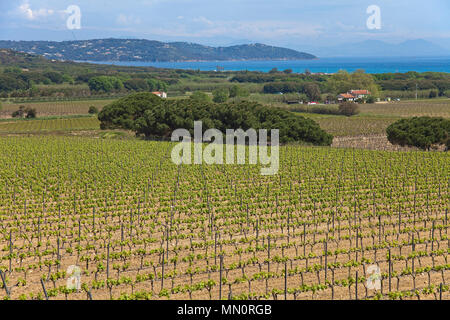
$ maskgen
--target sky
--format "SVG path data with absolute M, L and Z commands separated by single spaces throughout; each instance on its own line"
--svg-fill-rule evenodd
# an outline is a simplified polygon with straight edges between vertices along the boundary
M 411 39 L 426 39 L 450 48 L 450 1 L 446 0 L 295 0 L 115 0 L 0 0 L 0 40 L 52 40 L 56 41 L 107 38 L 134 38 L 164 41 L 185 41 L 217 46 L 223 46 L 256 42 L 298 49 L 330 46 L 373 39 L 396 43 Z M 66 10 L 71 5 L 79 6 L 81 14 L 81 29 L 67 29 L 67 20 L 70 15 Z M 368 29 L 367 21 L 371 15 L 367 13 L 368 6 L 376 5 L 380 10 L 380 24 L 378 29 Z

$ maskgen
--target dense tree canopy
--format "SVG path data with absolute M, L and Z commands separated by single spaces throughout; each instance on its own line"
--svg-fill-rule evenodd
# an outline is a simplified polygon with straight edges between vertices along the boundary
M 266 93 L 272 93 L 270 94 L 279 93 L 287 93 L 304 92 L 304 87 L 301 83 L 295 82 L 271 82 L 273 83 L 268 83 L 264 85 L 263 92 Z
M 193 133 L 194 121 L 203 121 L 203 131 L 213 127 L 223 132 L 227 129 L 276 129 L 280 129 L 280 142 L 284 143 L 288 142 L 303 141 L 318 145 L 330 145 L 333 137 L 324 131 L 313 120 L 304 118 L 282 109 L 267 107 L 254 102 L 216 103 L 207 103 L 193 99 L 173 100 L 164 100 L 150 93 L 137 93 L 121 99 L 105 107 L 98 115 L 102 129 L 120 128 L 134 130 L 138 135 L 168 137 L 173 130 L 181 128 L 186 129 Z
M 320 89 L 318 85 L 314 83 L 306 83 L 304 87 L 304 91 L 310 101 L 319 101 L 321 98 L 321 93 Z
M 99 77 L 94 77 L 89 80 L 88 84 L 91 91 L 100 92 L 109 92 L 121 90 L 123 88 L 123 84 L 121 80 L 115 77 L 101 76 L 97 76 Z
M 128 96 L 118 100 L 107 106 L 99 113 L 98 117 L 101 122 L 101 129 L 110 129 L 121 128 L 130 130 L 134 129 L 134 123 L 137 118 L 143 115 L 145 110 L 162 104 L 163 100 L 154 94 L 148 92 L 144 93 L 139 93 Z
M 195 92 L 191 94 L 190 99 L 197 101 L 206 102 L 211 102 L 211 98 L 206 93 L 199 91 L 195 91 Z
M 58 72 L 55 72 L 51 71 L 43 74 L 46 78 L 51 79 L 49 80 L 53 83 L 60 84 L 64 82 L 64 78 L 62 74 Z
M 234 85 L 230 88 L 229 93 L 230 98 L 239 97 L 247 97 L 251 94 L 246 89 L 238 85 Z
M 5 74 L 0 74 L 0 92 L 8 92 L 16 90 L 25 90 L 29 88 L 29 84 L 20 77 L 9 73 Z
M 225 89 L 217 89 L 213 91 L 213 101 L 217 103 L 222 103 L 227 101 L 229 97 L 229 91 Z
M 403 119 L 394 123 L 387 128 L 387 132 L 388 140 L 393 144 L 397 144 L 403 146 L 414 146 L 428 151 L 433 145 L 446 145 L 447 149 L 450 147 L 450 120 L 441 118 L 421 117 L 413 117 L 415 118 Z
M 124 87 L 128 90 L 133 91 L 147 91 L 149 90 L 149 86 L 147 81 L 144 79 L 131 79 L 123 82 Z
M 358 70 L 352 73 L 348 73 L 347 71 L 342 70 L 329 77 L 326 82 L 326 91 L 334 94 L 335 95 L 346 92 L 353 89 L 364 89 L 369 90 L 374 97 L 379 97 L 379 87 L 375 82 L 374 78 L 371 74 L 367 74 L 362 70 Z

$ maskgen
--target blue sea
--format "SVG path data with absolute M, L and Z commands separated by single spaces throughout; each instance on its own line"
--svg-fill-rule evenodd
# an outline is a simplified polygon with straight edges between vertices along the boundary
M 264 61 L 223 61 L 201 62 L 93 62 L 91 63 L 110 64 L 122 66 L 150 66 L 159 68 L 182 69 L 188 69 L 206 71 L 212 71 L 216 70 L 218 66 L 224 68 L 224 71 L 239 71 L 243 70 L 269 72 L 273 67 L 279 70 L 291 69 L 297 73 L 302 73 L 307 69 L 314 73 L 320 72 L 329 73 L 334 73 L 340 70 L 345 70 L 352 72 L 358 69 L 362 69 L 369 73 L 394 73 L 398 72 L 402 73 L 410 71 L 423 72 L 431 71 L 436 72 L 450 72 L 450 57 L 360 57 L 358 58 L 341 57 L 337 58 L 322 58 L 315 60 Z

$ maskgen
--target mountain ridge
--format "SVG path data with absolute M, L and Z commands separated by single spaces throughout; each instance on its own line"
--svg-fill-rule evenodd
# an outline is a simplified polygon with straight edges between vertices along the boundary
M 384 57 L 403 57 L 401 56 L 410 57 L 450 55 L 450 50 L 433 42 L 422 39 L 415 39 L 413 40 L 408 40 L 398 43 L 391 43 L 380 40 L 368 40 L 352 43 L 346 43 L 339 45 L 326 47 L 308 48 L 308 50 L 314 50 L 315 54 L 320 57 L 373 57 L 377 56 Z
M 190 42 L 162 42 L 154 40 L 138 39 L 121 39 L 109 38 L 103 39 L 64 41 L 60 42 L 52 41 L 20 41 L 0 40 L 0 48 L 40 55 L 50 59 L 81 61 L 134 61 L 157 62 L 205 61 L 260 60 L 297 60 L 316 59 L 317 57 L 311 54 L 290 49 L 266 45 L 259 43 L 239 45 L 224 47 L 213 47 Z

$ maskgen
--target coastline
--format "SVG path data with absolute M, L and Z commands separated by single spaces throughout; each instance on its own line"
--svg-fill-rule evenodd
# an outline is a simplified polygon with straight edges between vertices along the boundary
M 404 73 L 412 71 L 421 73 L 429 71 L 450 73 L 450 56 L 440 57 L 326 57 L 313 59 L 291 60 L 293 59 L 275 60 L 236 60 L 223 60 L 205 61 L 201 60 L 187 61 L 157 62 L 129 61 L 75 61 L 82 63 L 99 64 L 134 67 L 150 67 L 166 69 L 176 69 L 210 71 L 216 71 L 217 67 L 223 67 L 225 71 L 254 71 L 267 72 L 276 67 L 279 71 L 290 69 L 295 73 L 303 73 L 306 69 L 313 73 L 335 73 L 341 70 L 352 72 L 362 68 L 367 73 L 375 74 L 380 73 Z

